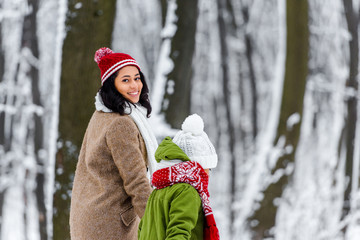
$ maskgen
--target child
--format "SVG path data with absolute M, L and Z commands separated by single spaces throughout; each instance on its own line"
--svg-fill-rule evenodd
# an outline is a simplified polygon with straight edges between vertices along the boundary
M 214 148 L 207 135 L 203 130 L 204 126 L 203 120 L 200 116 L 193 114 L 185 119 L 182 125 L 182 130 L 177 133 L 172 141 L 171 137 L 166 137 L 159 146 L 155 154 L 156 161 L 158 162 L 158 169 L 152 176 L 152 185 L 156 188 L 149 197 L 146 207 L 145 213 L 139 225 L 138 239 L 143 240 L 184 239 L 219 239 L 219 234 L 209 202 L 208 181 L 208 170 L 217 166 L 217 156 Z

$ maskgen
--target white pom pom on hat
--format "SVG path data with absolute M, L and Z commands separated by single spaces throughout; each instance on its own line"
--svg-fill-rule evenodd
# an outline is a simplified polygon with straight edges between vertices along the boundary
M 200 135 L 203 133 L 204 129 L 204 124 L 203 120 L 199 115 L 195 114 L 194 114 L 187 117 L 182 124 L 181 129 L 182 127 L 182 131 L 191 133 L 194 135 Z
M 178 145 L 191 160 L 197 162 L 205 169 L 215 168 L 217 166 L 218 158 L 215 149 L 204 130 L 204 123 L 202 118 L 198 114 L 194 114 L 187 117 L 184 121 L 181 126 L 182 130 L 177 133 L 173 138 L 173 142 Z

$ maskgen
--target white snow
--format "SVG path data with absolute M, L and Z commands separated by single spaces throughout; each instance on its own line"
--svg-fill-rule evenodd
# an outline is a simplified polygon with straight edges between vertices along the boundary
M 197 24 L 191 111 L 200 115 L 204 121 L 204 129 L 215 146 L 219 159 L 218 167 L 211 172 L 210 183 L 211 202 L 222 240 L 252 239 L 249 226 L 259 224 L 255 221 L 249 222 L 248 217 L 259 207 L 259 203 L 264 197 L 262 190 L 285 174 L 292 176 L 282 197 L 273 200 L 278 208 L 275 227 L 271 231 L 277 240 L 357 240 L 360 233 L 360 193 L 359 189 L 360 147 L 360 105 L 358 101 L 358 122 L 356 131 L 351 207 L 350 214 L 341 220 L 344 188 L 347 180 L 344 175 L 345 169 L 344 145 L 339 146 L 346 113 L 345 101 L 349 97 L 360 96 L 359 90 L 346 87 L 349 56 L 348 41 L 350 37 L 347 28 L 342 1 L 309 1 L 310 39 L 309 72 L 304 99 L 304 110 L 302 115 L 296 112 L 287 119 L 287 126 L 289 130 L 301 122 L 301 134 L 294 161 L 271 175 L 271 171 L 279 156 L 293 151 L 295 146 L 285 145 L 284 135 L 274 144 L 280 111 L 286 56 L 286 0 L 230 1 L 236 13 L 235 19 L 238 29 L 228 40 L 230 50 L 229 54 L 231 117 L 235 127 L 236 181 L 236 194 L 230 192 L 231 173 L 228 125 L 223 100 L 220 43 L 217 2 L 213 0 L 198 0 L 199 16 Z M 28 48 L 21 48 L 22 27 L 24 16 L 33 10 L 26 0 L 2 0 L 0 12 L 2 49 L 5 59 L 3 78 L 0 82 L 0 113 L 4 113 L 5 140 L 10 142 L 11 148 L 0 144 L 0 190 L 5 192 L 1 239 L 22 240 L 39 240 L 38 215 L 34 192 L 36 171 L 46 171 L 46 201 L 49 239 L 52 239 L 52 195 L 55 190 L 54 171 L 57 137 L 62 46 L 65 35 L 65 16 L 67 9 L 67 0 L 41 0 L 38 15 L 38 37 L 40 55 L 38 59 Z M 129 53 L 136 59 L 147 78 L 153 111 L 150 121 L 159 140 L 165 136 L 172 136 L 179 130 L 170 128 L 160 111 L 167 107 L 163 99 L 165 92 L 172 95 L 175 84 L 166 76 L 175 66 L 170 58 L 171 40 L 177 29 L 176 0 L 169 0 L 165 24 L 162 28 L 160 2 L 155 0 L 118 1 L 112 45 L 112 50 Z M 251 37 L 253 46 L 253 59 L 257 88 L 258 135 L 252 139 L 252 114 L 250 83 L 244 41 L 245 33 Z M 44 135 L 47 140 L 42 149 L 35 154 L 33 140 L 34 114 L 40 116 L 44 124 Z M 33 104 L 31 90 L 32 82 L 26 72 L 33 66 L 39 69 L 42 106 Z M 245 23 L 241 13 L 242 7 L 249 7 L 249 22 Z M 44 161 L 44 169 L 40 169 L 36 162 L 36 157 Z M 353 0 L 354 9 L 359 9 L 360 0 Z M 230 221 L 231 210 L 236 212 L 235 222 Z M 235 203 L 231 205 L 231 196 L 235 196 Z M 83 8 L 79 1 L 74 8 Z M 341 231 L 347 226 L 346 235 Z M 235 229 L 231 234 L 230 225 Z

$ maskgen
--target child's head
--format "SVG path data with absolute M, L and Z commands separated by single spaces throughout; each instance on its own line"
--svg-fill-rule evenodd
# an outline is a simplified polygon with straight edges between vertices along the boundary
M 191 161 L 195 161 L 199 163 L 204 169 L 211 169 L 217 167 L 218 158 L 215 149 L 204 130 L 204 123 L 201 117 L 197 114 L 193 114 L 186 118 L 181 126 L 182 130 L 177 133 L 173 138 L 173 142 L 181 148 L 185 154 L 189 157 Z

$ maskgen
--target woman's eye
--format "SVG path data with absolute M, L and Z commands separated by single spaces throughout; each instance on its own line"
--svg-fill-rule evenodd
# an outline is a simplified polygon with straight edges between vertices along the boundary
M 136 81 L 141 80 L 141 79 L 142 78 L 139 77 L 135 78 Z
M 123 79 L 122 82 L 128 82 L 130 80 L 126 79 Z

